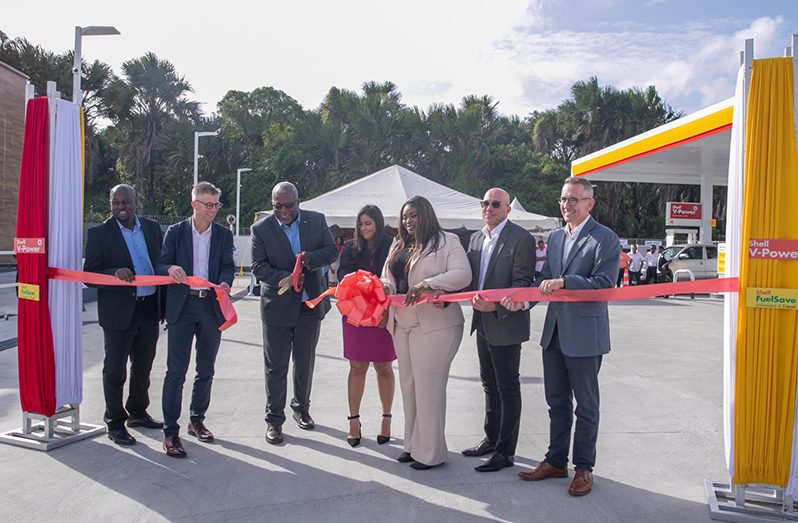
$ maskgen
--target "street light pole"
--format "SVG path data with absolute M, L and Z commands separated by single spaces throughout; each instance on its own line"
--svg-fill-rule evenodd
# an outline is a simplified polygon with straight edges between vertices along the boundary
M 194 131 L 194 154 L 193 158 L 194 162 L 193 169 L 193 185 L 196 186 L 198 182 L 198 152 L 199 138 L 205 136 L 218 136 L 220 130 L 218 129 L 215 131 Z
M 242 172 L 247 172 L 253 170 L 249 168 L 238 168 L 237 171 L 236 194 L 236 236 L 239 236 L 240 206 L 240 193 L 241 183 L 240 181 Z
M 85 27 L 75 26 L 75 33 L 74 59 L 73 66 L 73 102 L 79 105 L 82 101 L 81 82 L 82 39 L 82 36 L 109 35 L 117 35 L 121 34 L 114 26 L 89 26 Z

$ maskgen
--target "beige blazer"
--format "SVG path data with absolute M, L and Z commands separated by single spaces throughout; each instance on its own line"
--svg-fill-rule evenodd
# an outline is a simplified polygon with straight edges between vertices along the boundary
M 448 292 L 459 291 L 469 286 L 472 276 L 470 265 L 465 252 L 457 236 L 452 233 L 444 232 L 442 244 L 435 253 L 425 252 L 410 265 L 408 280 L 409 288 L 424 281 L 433 289 L 440 289 Z M 418 314 L 421 331 L 427 333 L 464 323 L 464 317 L 459 303 L 451 303 L 448 307 L 438 308 L 430 303 L 415 305 Z M 382 280 L 388 294 L 396 294 L 396 281 L 390 269 L 390 257 L 384 265 L 382 272 Z M 396 326 L 394 308 L 390 307 L 388 311 L 388 321 L 386 329 L 393 335 Z

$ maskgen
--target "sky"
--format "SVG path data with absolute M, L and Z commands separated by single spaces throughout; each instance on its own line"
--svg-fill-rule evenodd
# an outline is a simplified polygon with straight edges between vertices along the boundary
M 52 51 L 61 52 L 74 48 L 74 26 L 114 25 L 122 35 L 83 37 L 83 59 L 105 61 L 119 74 L 122 62 L 151 52 L 171 62 L 190 83 L 205 112 L 210 114 L 228 90 L 248 91 L 268 85 L 286 92 L 308 110 L 318 107 L 331 86 L 358 91 L 365 81 L 390 81 L 397 85 L 405 104 L 425 110 L 433 103 L 459 103 L 466 95 L 488 95 L 498 102 L 499 112 L 521 116 L 556 106 L 569 96 L 572 83 L 596 76 L 601 84 L 621 88 L 655 86 L 663 98 L 676 109 L 689 113 L 731 97 L 745 38 L 754 38 L 755 58 L 782 56 L 792 33 L 798 33 L 798 3 L 794 0 L 513 0 L 402 0 L 337 0 L 192 2 L 140 0 L 136 3 L 80 0 L 80 12 L 70 13 L 63 2 L 38 1 L 36 13 L 21 7 L 18 1 L 3 7 L 0 29 L 12 38 L 21 36 Z

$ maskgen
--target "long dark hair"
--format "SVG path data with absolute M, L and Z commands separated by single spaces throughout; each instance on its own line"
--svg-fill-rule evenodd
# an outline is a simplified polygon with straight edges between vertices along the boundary
M 374 241 L 374 247 L 376 251 L 379 247 L 386 236 L 384 218 L 382 212 L 377 206 L 369 204 L 361 208 L 357 215 L 356 219 L 355 234 L 353 244 L 355 256 L 359 256 L 361 252 L 368 249 L 368 244 L 361 234 L 359 228 L 359 222 L 362 215 L 367 215 L 374 221 L 376 229 Z
M 421 196 L 414 196 L 404 203 L 400 211 L 397 238 L 391 251 L 390 258 L 398 251 L 410 247 L 410 255 L 404 272 L 407 272 L 411 263 L 421 256 L 422 252 L 435 253 L 440 247 L 443 230 L 439 223 L 431 203 L 425 198 Z M 415 232 L 415 237 L 410 236 L 403 224 L 402 218 L 405 208 L 414 207 L 417 213 Z

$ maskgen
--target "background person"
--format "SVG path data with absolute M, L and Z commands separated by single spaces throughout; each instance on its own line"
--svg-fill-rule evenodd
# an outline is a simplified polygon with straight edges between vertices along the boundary
M 358 327 L 350 324 L 345 316 L 342 319 L 344 357 L 349 361 L 350 367 L 347 384 L 349 409 L 349 431 L 346 439 L 352 447 L 359 445 L 361 437 L 360 408 L 365 386 L 366 375 L 371 362 L 376 372 L 377 388 L 382 409 L 381 427 L 376 439 L 380 445 L 386 443 L 390 440 L 391 430 L 392 406 L 395 387 L 395 381 L 392 363 L 396 356 L 391 336 L 384 327 Z M 343 279 L 346 275 L 359 270 L 364 270 L 380 277 L 392 242 L 385 232 L 384 218 L 380 209 L 373 205 L 366 205 L 357 214 L 355 238 L 346 242 L 341 253 L 338 272 L 339 279 Z
M 543 268 L 546 258 L 547 252 L 547 248 L 546 243 L 542 240 L 537 241 L 537 247 L 535 253 L 536 258 L 535 265 L 535 273 L 534 275 L 536 280 L 538 278 Z
M 213 442 L 214 436 L 204 423 L 205 415 L 210 403 L 215 364 L 221 338 L 219 328 L 225 321 L 213 290 L 209 288 L 197 288 L 182 284 L 167 286 L 166 318 L 168 323 L 168 347 L 167 370 L 163 388 L 164 437 L 163 447 L 169 457 L 186 457 L 180 437 L 178 421 L 181 413 L 183 387 L 191 356 L 192 344 L 196 338 L 195 374 L 190 407 L 190 417 L 187 432 L 202 442 Z M 189 275 L 198 276 L 229 291 L 234 279 L 235 265 L 233 258 L 233 236 L 230 229 L 213 222 L 221 206 L 219 202 L 221 191 L 209 182 L 200 182 L 191 191 L 193 213 L 191 218 L 170 226 L 165 235 L 157 270 L 158 274 L 168 274 L 177 283 L 184 283 Z
M 646 284 L 652 284 L 657 283 L 657 273 L 658 259 L 659 257 L 656 245 L 651 245 L 645 257 L 646 276 L 645 281 Z
M 480 371 L 480 378 L 485 395 L 484 439 L 474 446 L 461 451 L 465 456 L 478 456 L 493 453 L 487 462 L 474 468 L 480 472 L 497 471 L 513 465 L 520 425 L 521 412 L 520 367 L 521 344 L 530 338 L 529 310 L 511 312 L 498 303 L 483 301 L 477 293 L 472 300 L 473 314 L 471 333 L 475 332 Z M 534 240 L 528 232 L 508 219 L 511 210 L 509 194 L 501 188 L 492 188 L 486 192 L 481 203 L 484 228 L 472 235 L 467 253 L 472 273 L 471 290 L 493 289 L 530 286 L 534 283 L 533 262 Z
M 303 301 L 318 297 L 327 287 L 321 269 L 337 259 L 338 253 L 333 236 L 322 213 L 299 209 L 299 197 L 296 187 L 286 180 L 275 185 L 272 191 L 273 214 L 253 225 L 251 231 L 252 272 L 261 283 L 261 310 L 266 390 L 266 442 L 277 445 L 283 441 L 282 426 L 284 422 L 289 362 L 293 355 L 293 397 L 290 405 L 293 411 L 293 418 L 302 430 L 313 430 L 315 424 L 309 412 L 316 346 L 319 338 L 320 323 L 331 307 L 327 297 L 312 310 Z M 280 295 L 280 282 L 292 273 L 298 257 L 303 268 L 300 277 L 302 288 L 298 293 L 291 288 Z
M 641 253 L 639 252 L 636 244 L 632 244 L 630 253 L 628 255 L 630 259 L 629 270 L 629 278 L 630 286 L 640 285 L 641 273 L 644 263 L 644 259 Z
M 397 236 L 382 272 L 388 294 L 406 294 L 405 307 L 390 307 L 386 325 L 393 338 L 398 360 L 405 421 L 404 440 L 404 451 L 397 459 L 401 462 L 411 462 L 411 468 L 425 470 L 441 464 L 445 461 L 447 453 L 445 437 L 446 389 L 450 367 L 462 339 L 464 318 L 459 304 L 453 303 L 446 307 L 425 303 L 413 306 L 422 294 L 440 291 L 449 292 L 463 289 L 469 284 L 472 275 L 465 252 L 457 236 L 442 230 L 430 201 L 420 196 L 414 196 L 402 206 Z
M 151 286 L 97 286 L 98 319 L 104 335 L 103 388 L 105 403 L 104 421 L 108 425 L 108 438 L 118 445 L 133 445 L 136 441 L 125 428 L 125 422 L 130 427 L 162 428 L 163 424 L 148 415 L 150 374 L 156 351 L 158 336 L 158 324 L 161 314 L 159 299 L 162 288 Z M 102 224 L 88 230 L 84 271 L 112 275 L 125 282 L 132 282 L 135 276 L 153 275 L 160 253 L 162 233 L 158 223 L 136 215 L 136 192 L 130 185 L 120 184 L 110 190 L 111 217 Z M 129 396 L 123 408 L 123 400 L 128 358 L 130 362 Z

